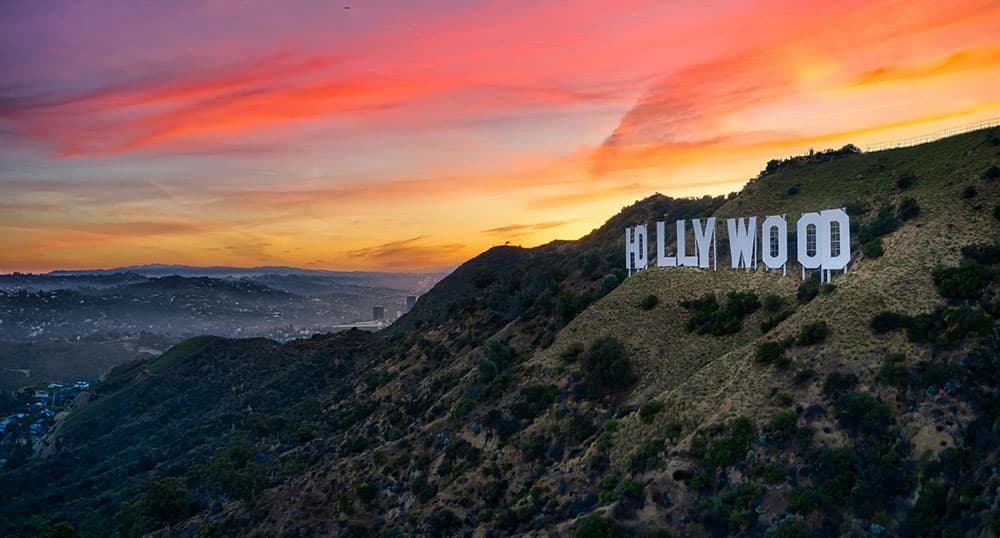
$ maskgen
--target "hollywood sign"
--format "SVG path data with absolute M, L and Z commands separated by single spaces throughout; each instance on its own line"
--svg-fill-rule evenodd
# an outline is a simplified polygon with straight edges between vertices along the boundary
M 823 282 L 829 282 L 833 271 L 846 271 L 851 258 L 849 217 L 843 208 L 803 213 L 796 223 L 797 252 L 796 257 L 804 280 L 807 270 L 820 270 Z M 731 269 L 757 269 L 759 260 L 769 270 L 781 269 L 786 274 L 789 260 L 788 225 L 784 215 L 772 215 L 764 218 L 758 228 L 757 217 L 725 218 L 728 233 Z M 718 262 L 715 217 L 703 219 L 692 219 L 693 249 L 688 249 L 687 220 L 676 220 L 676 254 L 666 254 L 666 225 L 662 221 L 656 223 L 656 266 L 661 267 L 686 266 L 717 270 Z M 650 262 L 647 225 L 643 224 L 626 228 L 626 268 L 629 273 L 648 268 Z

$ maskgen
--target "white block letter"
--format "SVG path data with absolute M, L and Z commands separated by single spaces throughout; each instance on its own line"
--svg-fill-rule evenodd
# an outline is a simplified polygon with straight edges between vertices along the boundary
M 671 256 L 669 257 L 665 255 L 665 246 L 666 240 L 665 223 L 661 221 L 656 222 L 657 229 L 656 233 L 657 247 L 657 265 L 660 267 L 672 267 L 677 265 L 677 260 L 676 256 Z
M 798 261 L 802 266 L 804 270 L 817 269 L 821 267 L 825 250 L 822 239 L 825 227 L 827 235 L 826 242 L 828 242 L 828 226 L 818 211 L 809 213 L 803 213 L 797 223 Z
M 696 243 L 696 250 L 699 261 L 698 264 L 700 268 L 709 268 L 709 261 L 710 249 L 715 240 L 715 229 L 716 219 L 713 217 L 706 219 L 706 223 L 703 230 L 700 219 L 693 220 Z
M 822 210 L 821 214 L 826 224 L 825 228 L 826 236 L 825 244 L 827 248 L 823 251 L 824 257 L 822 264 L 823 270 L 845 270 L 851 258 L 850 243 L 851 245 L 849 217 L 843 209 Z
M 755 260 L 756 230 L 756 217 L 750 217 L 747 219 L 727 219 L 727 225 L 729 236 L 732 268 L 736 269 L 742 267 L 747 269 L 751 268 Z
M 626 265 L 630 275 L 632 269 L 639 270 L 646 269 L 648 264 L 647 255 L 648 246 L 646 225 L 638 225 L 633 228 L 634 232 L 630 238 L 629 228 L 626 228 Z
M 787 224 L 783 216 L 773 216 L 766 217 L 761 228 L 761 241 L 763 246 L 761 256 L 763 262 L 770 269 L 778 269 L 785 265 L 788 256 L 787 249 Z M 771 246 L 776 242 L 776 248 Z
M 676 224 L 677 234 L 677 255 L 678 265 L 683 266 L 689 266 L 694 267 L 698 266 L 698 259 L 697 255 L 687 255 L 686 250 L 685 220 L 678 220 Z

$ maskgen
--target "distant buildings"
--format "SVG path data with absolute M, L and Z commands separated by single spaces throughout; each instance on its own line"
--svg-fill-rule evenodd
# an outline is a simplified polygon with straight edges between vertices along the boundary
M 414 307 L 416 302 L 417 298 L 416 296 L 407 296 L 406 299 L 406 306 L 405 311 L 408 312 Z
M 382 306 L 373 306 L 373 319 L 376 321 L 380 321 L 385 319 L 385 308 Z

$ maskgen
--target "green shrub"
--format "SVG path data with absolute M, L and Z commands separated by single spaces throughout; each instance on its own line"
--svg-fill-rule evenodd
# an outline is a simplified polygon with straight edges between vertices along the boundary
M 884 249 L 881 238 L 876 238 L 867 242 L 862 245 L 862 253 L 866 258 L 873 259 L 877 259 L 884 255 Z
M 624 389 L 632 385 L 635 380 L 624 344 L 612 337 L 602 337 L 593 343 L 584 356 L 582 362 L 583 371 L 586 378 L 588 398 L 595 399 Z
M 560 293 L 556 307 L 556 313 L 565 321 L 571 321 L 591 303 L 595 299 L 589 290 L 585 290 L 578 294 L 570 290 L 564 290 Z
M 345 493 L 341 492 L 336 495 L 335 500 L 339 511 L 345 514 L 350 515 L 354 514 L 353 504 L 351 498 Z
M 548 385 L 531 385 L 524 387 L 520 390 L 520 399 L 512 404 L 510 408 L 510 412 L 513 417 L 523 420 L 532 419 L 542 414 L 555 399 L 558 395 L 559 391 L 555 385 L 550 384 Z
M 777 342 L 770 341 L 768 342 L 764 342 L 758 345 L 756 353 L 756 360 L 761 363 L 770 364 L 778 360 L 783 354 L 783 347 Z
M 856 386 L 858 379 L 856 375 L 852 373 L 847 374 L 839 372 L 833 372 L 828 374 L 824 382 L 823 391 L 828 398 L 834 399 L 851 390 Z
M 939 292 L 943 297 L 956 298 L 965 298 L 969 299 L 977 297 L 986 283 L 983 267 L 974 260 L 963 260 L 957 268 L 953 267 L 948 268 L 938 267 L 931 272 L 934 282 Z
M 787 471 L 780 465 L 772 462 L 760 463 L 754 462 L 750 467 L 748 474 L 753 480 L 762 480 L 767 483 L 772 485 L 784 482 L 787 478 Z
M 989 180 L 995 180 L 1000 178 L 1000 166 L 994 165 L 986 170 L 983 174 L 983 178 Z
M 704 458 L 706 466 L 711 469 L 730 466 L 744 459 L 747 452 L 751 447 L 755 438 L 753 423 L 748 418 L 740 417 L 732 421 L 730 434 L 713 442 L 704 449 Z
M 425 503 L 432 499 L 437 493 L 438 489 L 436 484 L 430 484 L 423 475 L 421 475 L 414 479 L 409 488 L 421 503 Z
M 617 522 L 603 517 L 597 513 L 591 513 L 580 522 L 574 533 L 575 538 L 614 538 L 628 536 L 629 530 Z
M 962 247 L 961 252 L 964 257 L 971 259 L 981 264 L 988 265 L 992 265 L 1000 263 L 1000 244 L 974 244 Z
M 890 233 L 898 229 L 901 223 L 896 213 L 891 205 L 883 207 L 870 223 L 864 224 L 860 227 L 858 236 L 859 242 L 863 244 Z
M 717 336 L 736 333 L 742 328 L 742 321 L 746 316 L 760 308 L 760 303 L 755 293 L 751 291 L 730 291 L 727 295 L 727 301 L 725 307 L 720 306 L 714 294 L 709 293 L 698 299 L 682 301 L 681 306 L 693 311 L 687 323 L 687 330 L 701 334 L 711 334 Z
M 469 412 L 474 407 L 475 403 L 472 399 L 467 396 L 464 396 L 457 401 L 449 416 L 449 421 L 456 423 L 462 421 Z
M 651 310 L 660 302 L 657 296 L 653 294 L 649 294 L 641 301 L 640 305 L 643 310 Z
M 767 333 L 784 321 L 794 313 L 794 309 L 788 309 L 760 323 L 760 328 L 762 333 Z
M 916 180 L 916 176 L 911 173 L 905 173 L 898 178 L 896 182 L 896 186 L 901 190 L 906 190 L 910 188 L 914 184 Z
M 873 317 L 869 325 L 877 334 L 882 334 L 909 326 L 910 322 L 910 317 L 902 314 L 888 311 L 883 311 Z
M 652 440 L 644 443 L 631 454 L 627 463 L 627 471 L 633 474 L 645 472 L 645 471 L 658 468 L 663 463 L 659 453 L 663 450 L 664 444 L 663 440 Z
M 788 188 L 786 192 L 787 195 L 792 196 L 796 195 L 800 193 L 800 187 L 797 185 L 793 185 Z
M 902 221 L 907 221 L 918 216 L 920 212 L 920 208 L 916 200 L 910 196 L 901 200 L 900 204 L 897 211 L 897 217 Z
M 769 312 L 778 312 L 786 306 L 786 300 L 777 294 L 768 294 L 763 297 L 762 305 L 765 310 Z
M 964 305 L 959 307 L 952 306 L 936 309 L 932 313 L 914 316 L 910 325 L 907 329 L 908 338 L 913 342 L 920 343 L 930 343 L 949 344 L 973 335 L 978 336 L 989 336 L 994 332 L 992 319 L 988 313 L 978 306 L 972 307 Z
M 614 501 L 618 499 L 617 488 L 619 481 L 619 477 L 614 474 L 607 474 L 598 481 L 597 488 L 599 502 L 602 504 L 606 504 Z
M 993 208 L 993 215 L 994 219 L 999 220 L 1000 220 L 1000 203 Z
M 963 372 L 961 366 L 951 363 L 937 362 L 926 367 L 920 374 L 920 385 L 924 387 L 928 387 L 932 385 L 942 386 L 948 382 L 960 378 Z
M 969 199 L 975 197 L 978 193 L 978 192 L 975 186 L 970 185 L 964 188 L 961 195 L 961 199 Z
M 143 505 L 143 513 L 150 518 L 165 524 L 175 523 L 190 516 L 196 507 L 196 502 L 190 497 L 187 489 L 174 477 L 154 479 L 147 484 Z
M 655 400 L 649 400 L 640 406 L 639 413 L 641 420 L 645 423 L 651 423 L 656 414 L 662 411 L 664 405 L 661 401 Z
M 768 425 L 768 439 L 777 443 L 782 443 L 790 440 L 794 437 L 797 430 L 797 416 L 794 411 L 785 411 L 777 414 L 772 418 Z
M 375 485 L 368 481 L 363 481 L 357 485 L 355 489 L 355 493 L 358 499 L 363 503 L 367 505 L 371 505 L 377 496 L 378 491 Z
M 797 292 L 797 298 L 800 304 L 807 304 L 819 294 L 820 282 L 820 277 L 818 273 L 813 273 L 804 281 L 799 286 Z
M 893 421 L 891 410 L 874 396 L 868 393 L 851 393 L 841 397 L 836 404 L 838 421 L 843 427 L 851 432 L 867 436 L 881 436 Z
M 584 345 L 578 342 L 574 342 L 560 353 L 560 357 L 565 361 L 569 363 L 575 363 L 584 350 Z
M 908 382 L 909 372 L 904 364 L 905 360 L 905 356 L 900 353 L 894 353 L 886 356 L 879 374 L 879 382 L 883 384 L 903 388 Z
M 802 346 L 812 345 L 824 341 L 830 333 L 829 327 L 825 321 L 817 321 L 804 326 L 801 330 L 796 340 L 796 344 Z

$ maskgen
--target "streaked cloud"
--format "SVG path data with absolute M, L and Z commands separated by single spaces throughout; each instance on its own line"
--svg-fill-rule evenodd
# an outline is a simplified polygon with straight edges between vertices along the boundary
M 653 192 L 682 196 L 735 191 L 770 159 L 817 149 L 906 137 L 1000 115 L 994 81 L 1000 79 L 1000 5 L 990 0 L 801 2 L 732 0 L 708 3 L 671 3 L 654 0 L 543 2 L 379 2 L 346 9 L 327 3 L 140 3 L 114 0 L 63 4 L 7 3 L 0 11 L 0 270 L 123 265 L 135 263 L 284 264 L 316 267 L 421 269 L 451 267 L 498 241 L 515 239 L 526 245 L 583 235 L 625 204 Z

